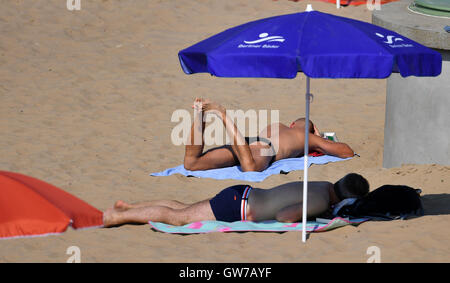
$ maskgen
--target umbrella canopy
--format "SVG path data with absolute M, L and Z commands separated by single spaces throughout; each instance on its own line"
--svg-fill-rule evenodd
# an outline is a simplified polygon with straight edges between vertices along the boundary
M 74 229 L 93 227 L 99 227 L 103 225 L 103 213 L 85 202 L 62 190 L 52 185 L 32 177 L 12 172 L 0 171 L 0 238 L 6 238 L 45 235 L 64 232 L 70 224 Z
M 441 54 L 397 33 L 369 23 L 315 11 L 309 6 L 306 12 L 271 17 L 247 23 L 224 31 L 179 52 L 179 58 L 182 69 L 187 74 L 206 72 L 219 77 L 252 77 L 275 78 L 295 78 L 298 71 L 306 74 L 305 119 L 309 121 L 310 87 L 310 78 L 388 78 L 392 72 L 399 72 L 403 77 L 412 76 L 436 76 L 441 73 L 442 63 Z M 302 241 L 306 241 L 308 169 L 308 151 L 309 123 L 305 123 L 303 202 L 302 220 L 303 224 Z
M 219 77 L 255 77 L 278 78 L 295 78 L 298 72 L 303 72 L 311 78 L 388 78 L 392 72 L 399 72 L 403 77 L 412 76 L 435 76 L 441 74 L 441 54 L 435 51 L 394 32 L 372 24 L 316 11 L 312 11 L 272 17 L 251 22 L 229 29 L 200 42 L 179 52 L 179 59 L 184 72 L 188 74 L 206 72 Z

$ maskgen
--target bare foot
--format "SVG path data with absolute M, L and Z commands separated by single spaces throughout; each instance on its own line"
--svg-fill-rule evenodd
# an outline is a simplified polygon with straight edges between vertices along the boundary
M 218 103 L 215 102 L 210 100 L 211 99 L 196 98 L 195 99 L 192 106 L 191 105 L 192 108 L 197 110 L 200 112 L 215 111 L 213 110 L 220 111 L 225 110 L 225 108 Z
M 225 112 L 225 108 L 221 105 L 220 104 L 215 102 L 208 99 L 206 99 L 202 101 L 202 110 L 205 112 L 212 112 L 217 114 L 218 113 L 223 113 Z
M 122 223 L 119 223 L 117 215 L 118 211 L 113 208 L 108 208 L 103 214 L 103 223 L 104 227 L 112 227 L 120 224 Z
M 200 112 L 202 112 L 202 108 L 203 98 L 197 98 L 199 97 L 195 98 L 195 99 L 193 103 L 192 108 Z
M 120 221 L 120 213 L 128 210 L 132 208 L 132 205 L 129 204 L 121 200 L 117 200 L 119 201 L 116 201 L 113 207 L 108 209 L 103 213 L 103 217 L 104 227 L 110 227 L 122 224 Z
M 124 211 L 132 208 L 133 207 L 129 204 L 121 200 L 118 200 L 114 205 L 114 209 L 118 211 Z

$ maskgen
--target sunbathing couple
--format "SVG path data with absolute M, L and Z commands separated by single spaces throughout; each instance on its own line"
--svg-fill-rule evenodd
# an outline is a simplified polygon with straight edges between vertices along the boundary
M 223 190 L 214 197 L 192 204 L 187 204 L 172 200 L 160 200 L 133 204 L 117 201 L 113 208 L 106 210 L 104 214 L 104 223 L 105 227 L 115 226 L 127 223 L 148 223 L 148 221 L 161 222 L 174 225 L 181 225 L 204 220 L 214 220 L 230 222 L 245 220 L 253 221 L 276 220 L 283 222 L 296 222 L 302 219 L 302 210 L 303 182 L 292 182 L 269 189 L 263 189 L 253 188 L 248 185 L 240 185 L 229 187 Z M 200 115 L 196 116 L 191 131 L 190 144 L 186 145 L 184 164 L 185 168 L 191 170 L 204 170 L 232 166 L 240 164 L 243 171 L 261 171 L 268 167 L 271 163 L 280 159 L 303 156 L 305 127 L 305 119 L 299 119 L 295 121 L 288 127 L 282 124 L 278 124 L 278 133 L 271 133 L 271 129 L 274 125 L 269 126 L 261 133 L 268 138 L 247 139 L 242 136 L 232 121 L 227 117 L 225 108 L 218 104 L 207 100 L 196 99 L 193 106 L 197 113 L 208 112 L 214 113 L 221 118 L 228 134 L 233 140 L 231 145 L 215 148 L 203 153 L 203 136 L 200 145 L 194 144 L 194 136 L 199 133 L 203 134 L 204 124 Z M 361 198 L 369 192 L 369 186 L 367 180 L 354 172 L 345 176 L 336 183 L 324 182 L 309 182 L 307 215 L 311 217 L 320 215 L 327 211 L 331 206 L 346 198 Z M 353 157 L 353 151 L 348 145 L 327 140 L 321 137 L 316 127 L 310 121 L 309 148 L 313 151 L 340 157 Z M 267 149 L 274 154 L 266 154 Z

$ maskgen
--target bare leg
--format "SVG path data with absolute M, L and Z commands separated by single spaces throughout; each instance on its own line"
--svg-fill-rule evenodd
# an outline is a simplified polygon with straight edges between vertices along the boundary
M 193 171 L 198 170 L 204 170 L 220 168 L 234 166 L 239 164 L 239 161 L 232 150 L 230 146 L 221 146 L 223 147 L 214 148 L 209 150 L 199 157 L 195 157 L 186 158 L 185 156 L 184 165 L 185 169 Z
M 260 149 L 265 146 L 257 145 L 249 146 L 231 119 L 227 117 L 225 108 L 218 104 L 208 100 L 196 99 L 194 103 L 194 107 L 200 107 L 202 112 L 194 117 L 195 120 L 191 128 L 190 144 L 186 146 L 184 161 L 184 165 L 185 169 L 193 171 L 198 170 L 205 170 L 219 168 L 228 167 L 240 164 L 243 171 L 261 171 L 267 168 L 272 158 L 269 156 L 262 156 Z M 204 123 L 202 123 L 201 113 L 205 113 L 209 111 L 217 114 L 222 120 L 228 134 L 233 140 L 231 146 L 226 146 L 215 148 L 203 153 L 203 137 Z M 201 144 L 195 145 L 195 136 L 201 134 Z M 198 125 L 202 125 L 201 129 Z
M 185 169 L 193 171 L 198 170 L 205 170 L 233 166 L 239 164 L 239 162 L 232 150 L 230 146 L 224 146 L 208 150 L 207 152 L 203 153 L 204 146 L 203 133 L 205 128 L 205 124 L 203 121 L 203 112 L 202 108 L 203 100 L 196 97 L 193 107 L 197 111 L 194 111 L 194 121 L 192 125 L 189 139 L 185 148 L 184 165 Z
M 205 113 L 209 111 L 219 116 L 222 121 L 227 133 L 232 140 L 231 147 L 233 152 L 236 156 L 243 171 L 263 171 L 266 167 L 262 163 L 258 162 L 260 158 L 254 158 L 253 153 L 249 145 L 245 140 L 245 139 L 239 131 L 233 121 L 228 117 L 226 113 L 226 109 L 221 105 L 209 100 L 205 100 L 202 104 L 202 108 Z
M 120 200 L 115 203 L 114 208 L 118 210 L 127 210 L 133 208 L 137 208 L 151 206 L 164 206 L 175 209 L 180 209 L 188 207 L 190 205 L 174 200 L 158 200 L 143 202 L 136 203 L 130 204 L 125 202 L 121 200 Z
M 196 98 L 192 107 L 194 108 L 194 120 L 191 129 L 190 136 L 185 148 L 185 162 L 194 159 L 198 158 L 202 155 L 204 146 L 203 134 L 205 126 L 205 124 L 203 121 L 203 112 L 199 109 L 198 109 L 201 105 L 201 99 Z
M 108 227 L 130 223 L 146 224 L 150 221 L 167 223 L 173 225 L 184 225 L 193 222 L 205 220 L 216 220 L 210 205 L 209 200 L 202 201 L 181 209 L 175 209 L 164 206 L 152 206 L 133 208 L 121 210 L 114 208 L 109 209 L 105 211 L 103 216 L 104 220 L 104 226 Z

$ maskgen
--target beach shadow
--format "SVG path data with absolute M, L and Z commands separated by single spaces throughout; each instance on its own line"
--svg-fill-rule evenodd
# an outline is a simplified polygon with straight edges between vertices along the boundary
M 424 195 L 421 197 L 423 205 L 424 211 L 424 215 L 426 216 L 437 215 L 450 215 L 450 194 L 444 194 L 430 194 Z

